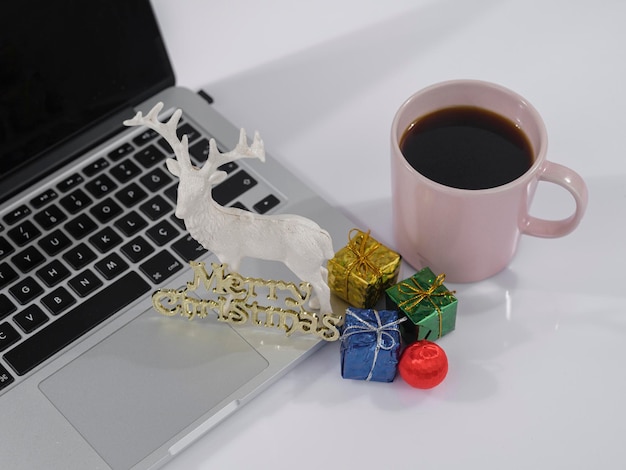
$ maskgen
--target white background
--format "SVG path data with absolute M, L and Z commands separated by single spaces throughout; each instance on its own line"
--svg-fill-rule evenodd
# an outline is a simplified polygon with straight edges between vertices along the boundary
M 370 229 L 376 238 L 393 248 L 390 223 L 389 128 L 395 111 L 410 94 L 434 82 L 457 78 L 475 78 L 499 83 L 525 96 L 542 114 L 550 135 L 548 158 L 577 170 L 587 182 L 591 194 L 587 214 L 577 230 L 563 239 L 549 240 L 524 237 L 509 269 L 480 283 L 451 285 L 459 300 L 457 330 L 438 341 L 449 356 L 450 374 L 440 386 L 427 392 L 411 388 L 398 377 L 391 385 L 341 379 L 338 344 L 329 344 L 173 461 L 168 469 L 250 468 L 297 469 L 337 468 L 550 469 L 623 468 L 626 457 L 626 372 L 626 277 L 626 163 L 624 145 L 626 106 L 626 3 L 621 0 L 366 0 L 319 0 L 313 2 L 233 0 L 226 2 L 191 0 L 153 0 L 180 85 L 204 89 L 215 98 L 215 107 L 240 127 L 260 130 L 269 151 L 363 229 Z M 533 215 L 552 218 L 568 216 L 574 203 L 564 190 L 542 183 L 533 204 Z

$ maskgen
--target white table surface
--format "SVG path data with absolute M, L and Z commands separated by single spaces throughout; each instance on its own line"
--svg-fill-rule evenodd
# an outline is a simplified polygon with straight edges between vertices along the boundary
M 427 392 L 411 388 L 399 378 L 391 384 L 345 380 L 340 377 L 339 343 L 330 343 L 175 459 L 167 469 L 295 468 L 552 469 L 624 468 L 626 464 L 626 185 L 626 2 L 620 0 L 319 0 L 313 2 L 234 0 L 226 2 L 153 0 L 180 84 L 196 89 L 203 88 L 215 98 L 215 107 L 239 126 L 260 130 L 269 150 L 324 197 L 383 242 L 393 247 L 390 224 L 389 127 L 396 108 L 414 91 L 438 81 L 455 78 L 476 78 L 500 83 L 522 94 L 538 108 L 546 123 L 550 139 L 548 158 L 577 170 L 588 183 L 590 198 L 587 213 L 578 230 L 563 239 L 550 240 L 524 237 L 509 269 L 480 283 L 448 285 L 458 291 L 457 330 L 438 341 L 449 357 L 449 375 L 441 385 Z M 556 218 L 567 217 L 574 203 L 566 192 L 544 182 L 533 204 L 533 215 Z

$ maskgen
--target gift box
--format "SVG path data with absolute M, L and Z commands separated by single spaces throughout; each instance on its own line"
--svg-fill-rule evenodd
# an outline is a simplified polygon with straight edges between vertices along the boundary
M 397 311 L 347 308 L 342 332 L 340 350 L 341 356 L 341 373 L 343 378 L 371 381 L 390 382 L 394 380 L 397 370 L 401 345 L 400 332 L 398 324 L 403 322 L 407 323 L 404 318 L 399 319 Z
M 454 296 L 455 291 L 449 291 L 443 283 L 445 279 L 445 274 L 436 276 L 430 268 L 426 267 L 412 276 L 391 287 L 386 290 L 386 309 L 397 309 L 410 320 L 403 323 L 402 328 L 403 339 L 408 343 L 424 339 L 435 340 L 455 329 L 455 325 L 458 300 Z
M 349 234 L 349 241 L 347 245 L 336 253 L 334 257 L 328 261 L 328 283 L 331 291 L 354 307 L 361 308 L 370 308 L 374 306 L 383 294 L 385 289 L 396 283 L 400 266 L 401 256 L 383 245 L 370 236 L 369 231 L 365 233 L 357 229 L 352 229 Z

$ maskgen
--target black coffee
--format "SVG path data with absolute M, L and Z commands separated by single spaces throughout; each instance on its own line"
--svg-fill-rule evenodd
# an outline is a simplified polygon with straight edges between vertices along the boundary
M 468 106 L 459 106 L 436 111 L 417 120 L 408 127 L 401 139 L 400 146 L 402 153 L 412 167 L 431 180 L 451 187 L 476 190 L 496 187 L 512 181 L 526 172 L 533 164 L 533 153 L 532 146 L 523 132 L 511 121 L 493 112 L 480 108 Z

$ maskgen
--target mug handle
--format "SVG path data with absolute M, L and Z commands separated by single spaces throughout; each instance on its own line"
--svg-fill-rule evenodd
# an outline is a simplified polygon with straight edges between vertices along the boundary
M 586 184 L 580 176 L 572 170 L 562 165 L 551 162 L 544 162 L 546 163 L 542 172 L 539 177 L 539 181 L 544 181 L 556 184 L 566 189 L 573 196 L 576 206 L 574 213 L 569 217 L 562 220 L 549 220 L 528 216 L 523 227 L 522 226 L 521 232 L 528 235 L 547 238 L 555 238 L 564 236 L 570 233 L 577 227 L 585 212 L 588 200 L 588 192 Z

